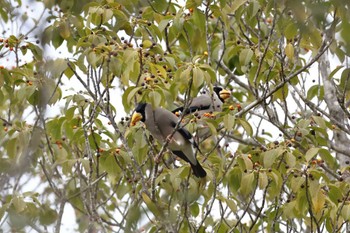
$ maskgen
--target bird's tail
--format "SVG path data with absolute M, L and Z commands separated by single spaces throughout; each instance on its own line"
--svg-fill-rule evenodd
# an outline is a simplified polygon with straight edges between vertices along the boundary
M 195 176 L 198 177 L 202 178 L 206 176 L 207 174 L 205 170 L 203 168 L 199 163 L 198 160 L 196 165 L 194 165 L 191 163 L 190 162 L 191 166 L 191 167 Z
M 172 151 L 173 153 L 182 159 L 189 163 L 190 163 L 192 169 L 195 176 L 198 177 L 202 178 L 206 176 L 207 174 L 205 170 L 204 170 L 196 158 L 196 164 L 194 165 L 187 157 L 182 151 Z

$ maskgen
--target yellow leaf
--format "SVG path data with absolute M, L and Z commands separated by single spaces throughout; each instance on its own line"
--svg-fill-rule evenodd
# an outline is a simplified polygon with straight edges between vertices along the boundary
M 291 60 L 294 58 L 294 48 L 292 44 L 290 43 L 289 42 L 285 48 L 285 53 L 287 57 Z
M 143 44 L 143 48 L 147 48 L 151 47 L 153 43 L 149 40 L 145 40 L 141 43 Z
M 325 201 L 325 196 L 320 188 L 319 188 L 315 195 L 313 195 L 312 199 L 313 207 L 315 214 L 321 213 L 319 212 L 323 209 Z

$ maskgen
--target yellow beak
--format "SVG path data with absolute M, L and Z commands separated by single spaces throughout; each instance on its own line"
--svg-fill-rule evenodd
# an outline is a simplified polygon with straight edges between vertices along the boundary
M 132 115 L 132 116 L 130 124 L 130 126 L 132 126 L 136 125 L 136 123 L 140 121 L 142 119 L 142 115 L 140 113 L 136 112 Z
M 227 99 L 231 96 L 231 92 L 227 90 L 224 89 L 220 91 L 219 94 L 220 98 L 224 99 L 223 100 Z

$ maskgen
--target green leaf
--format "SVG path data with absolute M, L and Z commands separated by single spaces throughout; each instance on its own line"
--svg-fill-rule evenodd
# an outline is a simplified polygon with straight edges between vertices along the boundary
M 320 148 L 319 152 L 318 150 L 319 155 L 325 162 L 330 168 L 335 169 L 337 168 L 337 159 L 331 154 L 329 150 L 324 148 Z
M 190 67 L 189 65 L 182 73 L 181 71 L 180 78 L 180 79 L 185 81 L 185 82 L 189 81 L 190 77 L 190 73 L 192 69 L 191 65 Z
M 162 100 L 162 97 L 160 93 L 156 91 L 151 91 L 149 94 L 150 103 L 151 103 L 154 108 L 159 107 Z
M 171 22 L 171 18 L 166 18 L 162 20 L 158 25 L 158 29 L 162 32 L 164 31 L 167 26 L 169 22 L 170 20 Z
M 294 201 L 290 201 L 290 202 L 285 204 L 283 207 L 283 216 L 287 218 L 295 218 L 295 214 L 294 211 L 295 213 L 296 203 L 298 202 Z
M 324 118 L 317 116 L 313 116 L 312 118 L 315 122 L 315 123 L 321 127 L 322 129 L 326 129 L 327 126 Z
M 200 64 L 198 67 L 202 69 L 205 77 L 205 81 L 207 82 L 207 85 L 209 85 L 215 82 L 216 82 L 217 76 L 216 78 L 216 74 L 213 68 L 207 64 Z
M 306 162 L 308 162 L 314 157 L 318 154 L 320 148 L 311 148 L 306 152 L 305 156 Z
M 262 153 L 263 159 L 263 161 L 264 167 L 269 168 L 271 168 L 278 156 L 279 156 L 285 152 L 285 151 L 286 150 L 281 147 L 277 147 L 279 148 L 272 149 Z
M 244 197 L 245 195 L 245 197 L 251 193 L 254 187 L 254 183 L 255 177 L 254 173 L 244 173 L 241 180 L 241 185 L 239 190 Z
M 242 174 L 242 170 L 240 168 L 236 167 L 232 169 L 229 174 L 229 187 L 231 192 L 236 194 L 240 187 Z
M 317 85 L 313 85 L 315 86 L 310 87 L 307 93 L 307 98 L 308 100 L 312 100 L 315 96 L 316 97 L 319 99 L 323 99 L 324 94 L 324 90 L 323 86 Z
M 71 35 L 70 28 L 68 24 L 68 22 L 62 21 L 61 21 L 59 25 L 59 32 L 60 36 L 64 39 L 68 39 Z
M 161 217 L 162 215 L 156 204 L 153 202 L 147 194 L 143 192 L 141 195 L 143 200 L 147 206 L 150 211 L 155 215 L 153 216 Z
M 235 117 L 232 115 L 228 113 L 226 114 L 225 114 L 223 118 L 224 126 L 227 130 L 232 130 L 234 126 L 235 122 Z
M 268 184 L 268 178 L 265 172 L 260 172 L 259 175 L 258 184 L 260 189 L 262 189 L 262 190 L 266 188 Z
M 330 74 L 328 78 L 328 79 L 332 79 L 335 74 L 341 69 L 344 67 L 340 65 L 341 66 L 337 66 Z
M 283 180 L 281 175 L 278 170 L 272 169 L 272 171 L 271 172 L 267 172 L 268 177 L 270 178 L 272 182 L 270 182 L 269 191 L 269 197 L 272 198 L 277 197 L 277 195 L 280 195 L 281 189 L 283 182 Z
M 51 209 L 49 206 L 45 205 L 41 207 L 41 211 L 39 220 L 41 225 L 46 225 L 46 226 L 54 223 L 57 219 L 58 215 L 55 210 Z
M 193 70 L 193 86 L 195 90 L 199 90 L 200 88 L 203 84 L 204 80 L 204 76 L 203 72 L 200 68 L 196 67 L 194 67 Z
M 228 206 L 231 210 L 233 212 L 237 212 L 237 206 L 235 202 L 233 200 L 229 199 L 225 199 L 225 201 Z
M 240 52 L 239 57 L 239 61 L 242 66 L 244 66 L 250 63 L 254 53 L 253 52 L 251 49 L 244 49 Z
M 29 43 L 27 43 L 27 48 L 32 52 L 36 60 L 41 61 L 42 59 L 42 53 L 43 53 L 41 48 L 32 43 L 27 42 Z
M 243 127 L 246 133 L 250 136 L 254 135 L 253 134 L 253 130 L 251 126 L 246 120 L 241 118 L 237 118 L 236 120 L 238 123 L 239 124 Z
M 305 178 L 303 177 L 297 176 L 299 177 L 293 177 L 291 181 L 291 187 L 292 191 L 296 193 L 300 190 L 300 186 L 304 183 L 305 183 Z
M 350 204 L 345 204 L 347 205 L 344 205 L 341 211 L 341 216 L 346 220 L 350 219 Z
M 22 197 L 18 196 L 19 195 L 14 195 L 12 201 L 13 204 L 17 213 L 19 213 L 25 210 L 26 208 L 26 204 Z
M 294 155 L 292 153 L 288 152 L 285 154 L 285 156 L 286 162 L 289 167 L 291 168 L 295 166 L 296 164 L 296 159 Z
M 341 201 L 343 197 L 342 191 L 339 187 L 333 184 L 329 184 L 328 186 L 329 190 L 328 195 L 329 198 L 334 204 L 338 205 L 340 199 Z
M 284 34 L 286 37 L 286 39 L 290 40 L 294 39 L 294 38 L 297 34 L 298 33 L 298 29 L 295 23 L 293 22 L 290 23 L 285 27 Z
M 252 170 L 253 168 L 253 164 L 251 160 L 247 155 L 243 155 L 237 158 L 237 162 L 242 169 L 245 170 Z
M 194 202 L 190 207 L 191 214 L 193 217 L 197 217 L 199 214 L 199 210 L 200 212 L 199 206 L 197 202 Z
M 128 112 L 131 110 L 132 103 L 132 99 L 134 98 L 138 91 L 139 91 L 143 88 L 142 87 L 138 87 L 132 86 L 133 87 L 128 87 L 125 91 L 122 96 L 122 101 L 125 111 Z
M 248 1 L 246 0 L 234 0 L 231 6 L 231 10 L 232 14 L 241 6 Z

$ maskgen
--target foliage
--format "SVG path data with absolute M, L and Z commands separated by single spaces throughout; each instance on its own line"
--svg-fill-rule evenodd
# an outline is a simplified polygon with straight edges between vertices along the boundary
M 42 6 L 42 14 L 30 15 L 20 1 L 1 1 L 0 15 L 4 29 L 0 42 L 0 118 L 2 125 L 0 136 L 1 205 L 0 214 L 2 230 L 43 232 L 52 229 L 60 233 L 66 205 L 73 207 L 77 225 L 75 230 L 138 232 L 300 232 L 339 232 L 349 228 L 350 212 L 348 175 L 349 139 L 349 75 L 348 58 L 350 54 L 350 4 L 339 0 L 325 1 L 305 0 L 301 1 L 243 0 L 189 0 L 182 4 L 176 1 L 110 0 L 93 1 L 49 0 L 34 4 Z M 180 161 L 173 162 L 173 157 L 156 142 L 142 125 L 129 127 L 129 117 L 116 118 L 125 112 L 129 115 L 137 102 L 144 101 L 172 110 L 192 97 L 198 96 L 203 87 L 212 88 L 217 83 L 231 90 L 233 97 L 225 103 L 223 111 L 201 120 L 210 128 L 211 136 L 199 142 L 201 151 L 197 157 L 209 175 L 203 181 L 193 176 L 187 163 Z M 49 59 L 47 47 L 52 51 L 67 48 L 67 59 L 56 56 Z M 187 128 L 194 133 L 198 126 L 196 116 L 189 116 Z M 61 110 L 57 116 L 47 115 L 52 108 Z M 338 67 L 331 66 L 328 59 L 332 56 Z M 21 25 L 16 31 L 15 22 Z

